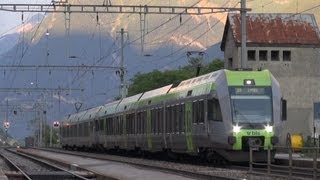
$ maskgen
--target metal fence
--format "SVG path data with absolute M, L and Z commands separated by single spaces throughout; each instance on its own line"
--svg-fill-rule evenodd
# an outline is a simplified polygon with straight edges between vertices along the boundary
M 284 152 L 280 154 L 277 153 L 275 157 L 273 152 L 270 147 L 267 152 L 267 158 L 266 162 L 254 162 L 254 148 L 250 148 L 249 153 L 249 178 L 252 179 L 254 175 L 262 175 L 272 177 L 282 177 L 288 179 L 313 179 L 315 180 L 320 178 L 320 171 L 318 168 L 318 157 L 320 149 L 319 147 L 304 147 L 299 149 L 299 150 L 287 147 L 281 147 L 277 147 L 273 147 L 279 152 Z

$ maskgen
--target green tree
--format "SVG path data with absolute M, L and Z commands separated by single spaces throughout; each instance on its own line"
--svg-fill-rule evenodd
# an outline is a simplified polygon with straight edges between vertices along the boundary
M 128 96 L 130 96 L 158 88 L 171 84 L 177 85 L 177 84 L 186 79 L 188 79 L 194 77 L 196 73 L 196 70 L 195 65 L 199 66 L 200 60 L 195 58 L 191 60 L 189 65 L 180 68 L 176 70 L 171 70 L 162 72 L 158 70 L 155 70 L 151 72 L 143 74 L 141 73 L 137 73 L 131 80 L 131 84 L 128 90 Z M 219 70 L 224 68 L 224 62 L 218 59 L 215 59 L 207 65 L 202 67 L 200 71 L 200 75 Z

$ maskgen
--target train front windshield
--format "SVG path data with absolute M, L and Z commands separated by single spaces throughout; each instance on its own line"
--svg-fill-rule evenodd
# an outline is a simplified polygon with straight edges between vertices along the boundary
M 272 124 L 272 102 L 271 87 L 230 87 L 231 106 L 232 112 L 233 122 L 241 124 L 242 123 L 263 123 Z

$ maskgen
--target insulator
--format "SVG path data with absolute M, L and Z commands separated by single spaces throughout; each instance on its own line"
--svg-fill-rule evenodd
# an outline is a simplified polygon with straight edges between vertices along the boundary
M 96 20 L 99 25 L 99 14 L 97 12 L 96 19 Z

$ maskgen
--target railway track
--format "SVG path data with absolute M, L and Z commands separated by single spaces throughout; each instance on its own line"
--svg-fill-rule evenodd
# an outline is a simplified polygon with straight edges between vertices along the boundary
M 41 159 L 33 157 L 32 156 L 17 152 L 11 149 L 0 149 L 0 156 L 7 162 L 8 166 L 17 172 L 9 171 L 11 172 L 7 171 L 3 172 L 9 177 L 9 180 L 11 176 L 18 176 L 22 178 L 30 180 L 33 179 L 41 180 L 43 179 L 47 180 L 54 179 L 72 179 L 89 180 L 95 177 L 91 173 L 78 172 L 74 172 L 64 168 L 57 166 L 57 165 Z
M 59 153 L 80 156 L 86 158 L 92 158 L 124 163 L 151 169 L 154 169 L 166 172 L 168 172 L 195 178 L 200 179 L 265 179 L 276 179 L 281 180 L 290 177 L 293 179 L 312 179 L 313 177 L 312 172 L 307 171 L 303 168 L 294 168 L 295 170 L 291 175 L 286 167 L 282 167 L 281 165 L 272 165 L 269 173 L 266 165 L 253 165 L 253 172 L 250 172 L 249 166 L 239 165 L 229 165 L 223 168 L 221 167 L 218 168 L 214 167 L 200 165 L 186 164 L 171 162 L 155 160 L 127 157 L 105 154 L 100 154 L 81 152 L 68 151 L 59 149 L 45 149 L 39 148 L 41 150 Z
M 78 156 L 86 158 L 90 158 L 102 160 L 106 160 L 110 161 L 123 163 L 144 168 L 175 174 L 197 179 L 219 179 L 223 180 L 228 179 L 247 179 L 248 172 L 246 168 L 240 166 L 236 169 L 230 167 L 226 168 L 220 168 L 204 166 L 177 163 L 165 161 L 154 160 L 137 158 L 118 156 L 113 155 L 99 154 L 80 152 L 74 152 L 62 150 L 54 149 L 36 149 L 51 152 L 65 154 Z M 261 178 L 264 179 L 272 179 L 270 178 Z

